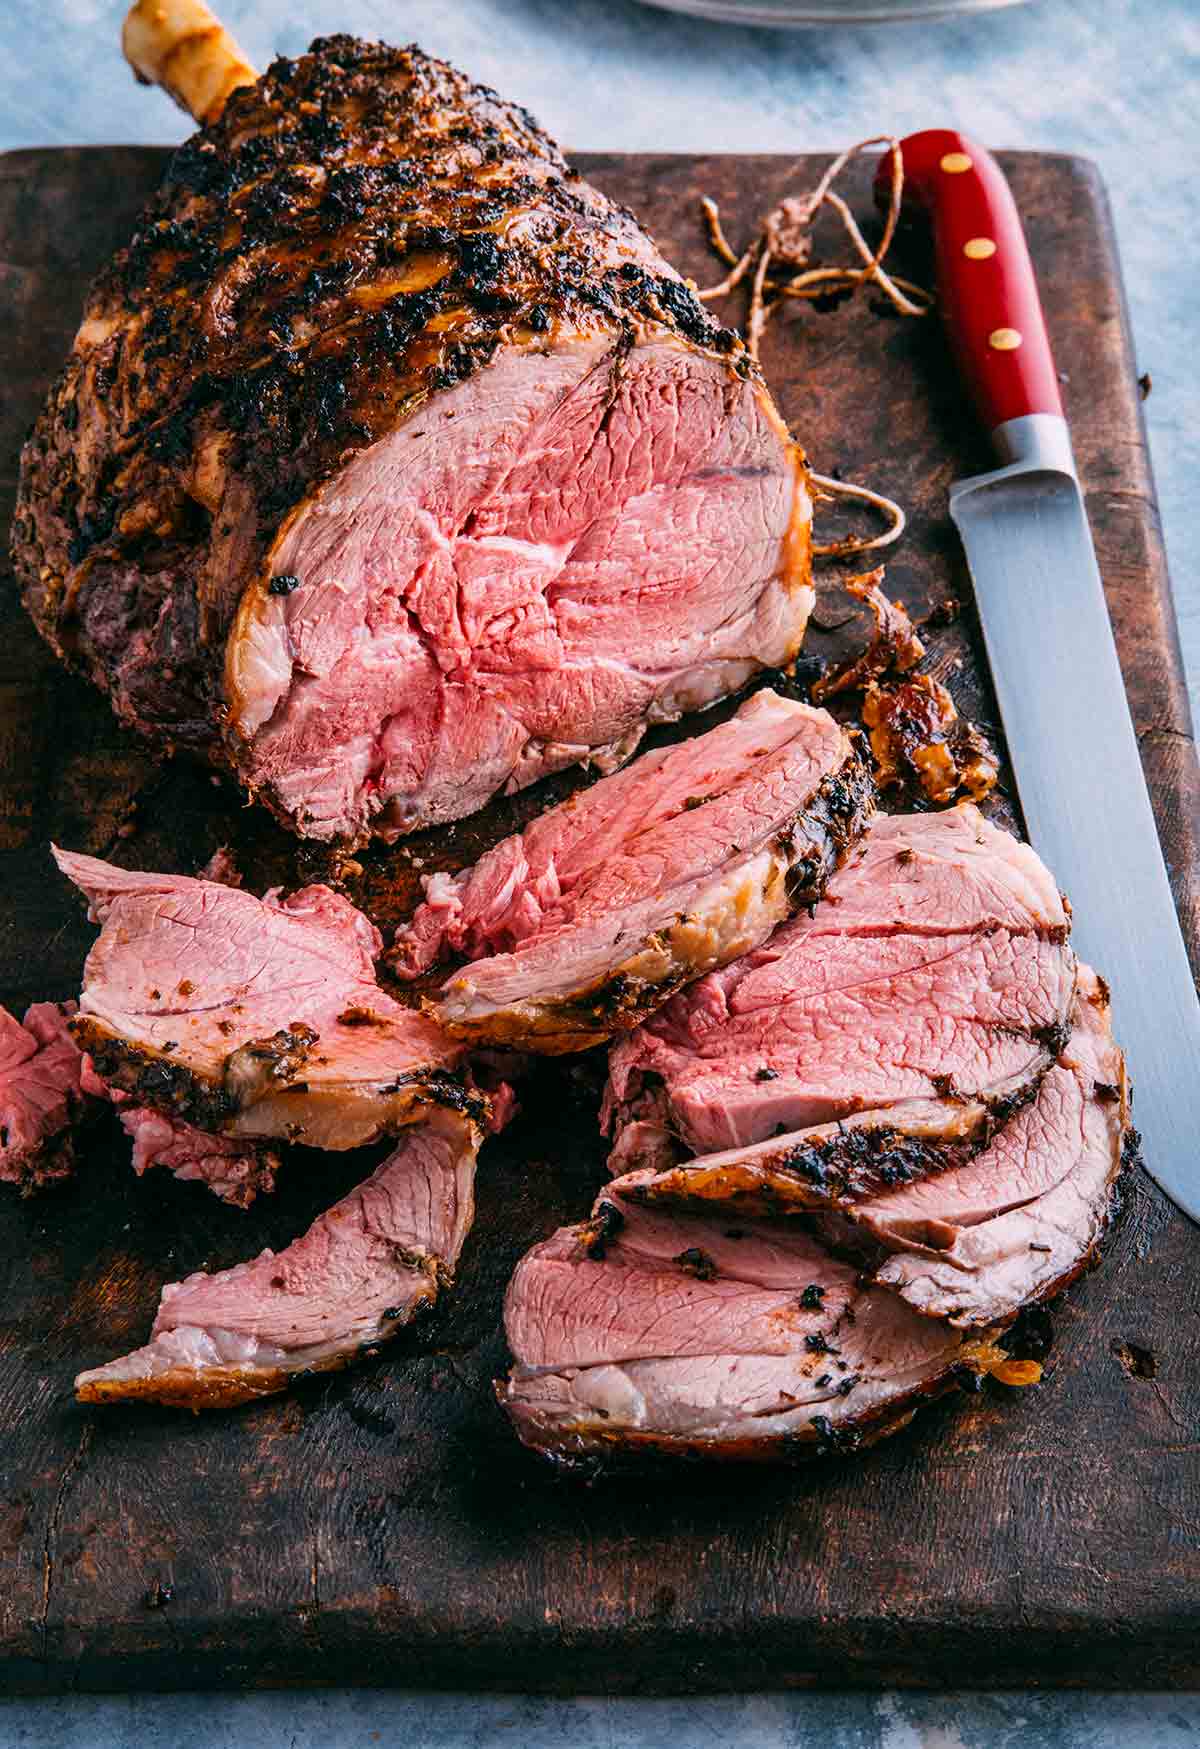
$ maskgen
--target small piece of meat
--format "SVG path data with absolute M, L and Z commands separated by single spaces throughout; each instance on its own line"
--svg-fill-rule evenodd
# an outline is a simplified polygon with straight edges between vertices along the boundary
M 75 1037 L 92 1054 L 99 1076 L 143 1105 L 212 1133 L 248 1139 L 283 1139 L 343 1151 L 392 1133 L 440 1105 L 483 1121 L 484 1101 L 469 1087 L 463 1069 L 463 1049 L 429 1020 L 384 994 L 375 979 L 373 960 L 382 943 L 370 922 L 345 899 L 325 887 L 312 886 L 284 899 L 269 893 L 264 900 L 217 882 L 120 870 L 86 857 L 55 851 L 61 869 L 84 891 L 103 927 L 87 961 Z
M 480 1137 L 474 1126 L 443 1112 L 427 1124 L 411 1126 L 388 1157 L 367 1180 L 314 1222 L 305 1234 L 279 1254 L 265 1249 L 257 1258 L 214 1275 L 198 1273 L 164 1288 L 149 1345 L 78 1376 L 75 1393 L 83 1403 L 138 1399 L 195 1409 L 230 1406 L 284 1390 L 296 1374 L 338 1369 L 383 1342 L 434 1301 L 440 1286 L 449 1282 L 472 1220 L 475 1161 Z
M 1124 1060 L 1111 1035 L 1107 992 L 1090 968 L 1081 966 L 1073 1032 L 1055 1067 L 1044 1077 L 1035 1100 L 1014 1115 L 985 1150 L 958 1170 L 892 1190 L 854 1209 L 854 1219 L 893 1254 L 877 1271 L 877 1281 L 895 1289 L 917 1311 L 971 1329 L 1008 1320 L 1024 1305 L 1053 1295 L 1081 1269 L 1101 1238 L 1111 1213 L 1113 1187 L 1120 1172 L 1128 1112 Z
M 280 1161 L 277 1153 L 263 1144 L 210 1134 L 180 1120 L 136 1103 L 130 1094 L 108 1084 L 98 1075 L 90 1055 L 83 1054 L 80 1082 L 84 1092 L 116 1106 L 120 1123 L 133 1144 L 131 1163 L 138 1177 L 154 1166 L 164 1166 L 182 1181 L 203 1181 L 220 1199 L 235 1206 L 249 1207 L 259 1193 L 272 1193 Z
M 816 703 L 842 692 L 862 688 L 887 673 L 901 674 L 910 671 L 925 656 L 925 649 L 901 603 L 889 600 L 881 589 L 885 570 L 881 567 L 871 572 L 846 579 L 842 587 L 870 607 L 875 621 L 874 637 L 860 655 L 833 673 L 821 677 L 812 685 L 811 696 Z
M 867 728 L 880 789 L 901 788 L 941 806 L 961 792 L 980 803 L 994 788 L 999 774 L 999 761 L 976 726 L 960 718 L 948 689 L 927 674 L 894 686 L 868 685 L 861 716 Z
M 603 1191 L 590 1222 L 557 1232 L 520 1262 L 505 1299 L 505 1327 L 516 1364 L 498 1394 L 523 1442 L 563 1463 L 668 1454 L 746 1459 L 799 1457 L 855 1448 L 904 1425 L 916 1404 L 952 1383 L 960 1361 L 961 1336 L 913 1312 L 888 1290 L 860 1285 L 856 1267 L 833 1259 L 812 1237 L 785 1221 L 731 1220 L 728 1208 L 693 1214 L 647 1208 L 628 1194 L 645 1187 L 647 1175 L 634 1174 Z
M 0 1182 L 14 1183 L 26 1194 L 70 1175 L 74 1165 L 73 1126 L 88 1111 L 90 1102 L 81 1085 L 81 1053 L 68 1028 L 76 1004 L 40 1002 L 29 1006 L 22 1024 L 0 1007 Z
M 219 846 L 198 874 L 199 878 L 237 888 L 243 887 L 243 877 L 232 853 L 227 846 Z
M 208 1133 L 186 1123 L 146 1107 L 126 1104 L 118 1111 L 119 1121 L 132 1142 L 132 1166 L 139 1176 L 152 1167 L 165 1167 L 180 1181 L 201 1181 L 226 1204 L 248 1208 L 257 1195 L 272 1193 L 280 1163 L 278 1153 L 261 1144 Z
M 474 963 L 452 973 L 426 1008 L 456 1037 L 515 1043 L 548 1055 L 584 1049 L 637 1024 L 683 984 L 757 947 L 794 910 L 819 898 L 829 877 L 856 841 L 874 805 L 871 782 L 849 739 L 829 715 L 765 689 L 746 701 L 732 719 L 702 736 L 649 754 L 546 813 L 457 876 L 436 875 L 426 880 L 427 899 L 397 938 L 392 957 L 401 975 L 417 976 L 446 953 L 464 954 Z
M 627 1122 L 639 1122 L 642 1146 L 656 1147 L 655 1126 L 693 1153 L 708 1154 L 918 1099 L 1006 1104 L 1028 1092 L 1056 1059 L 1069 1026 L 1076 967 L 1067 939 L 1069 916 L 1052 878 L 1034 852 L 965 806 L 940 814 L 878 817 L 812 914 L 785 923 L 764 946 L 675 996 L 660 1012 L 612 1050 L 603 1117 L 625 1170 L 640 1162 L 622 1133 Z

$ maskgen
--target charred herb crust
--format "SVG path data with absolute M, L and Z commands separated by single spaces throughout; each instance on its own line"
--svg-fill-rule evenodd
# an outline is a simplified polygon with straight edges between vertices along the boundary
M 821 899 L 830 880 L 860 839 L 875 810 L 876 790 L 870 769 L 855 737 L 849 756 L 838 771 L 825 776 L 812 799 L 791 823 L 776 835 L 775 848 L 792 859 L 785 878 L 785 889 L 792 911 L 813 906 Z M 807 848 L 800 856 L 795 857 L 797 835 L 802 829 Z
M 228 1085 L 203 1078 L 181 1063 L 117 1037 L 85 1016 L 76 1016 L 70 1029 L 81 1049 L 89 1053 L 99 1076 L 113 1087 L 134 1097 L 139 1103 L 216 1134 L 225 1130 L 237 1113 L 255 1101 L 241 1098 Z M 412 1089 L 414 1103 L 432 1105 L 451 1111 L 481 1127 L 486 1117 L 486 1100 L 454 1071 L 436 1067 L 408 1070 L 380 1089 L 384 1097 Z M 296 1034 L 283 1032 L 265 1040 L 251 1040 L 233 1050 L 225 1062 L 255 1051 L 269 1077 L 273 1068 L 283 1071 L 274 1077 L 281 1086 L 307 1092 L 307 1085 L 292 1079 L 303 1064 L 285 1060 L 296 1043 Z

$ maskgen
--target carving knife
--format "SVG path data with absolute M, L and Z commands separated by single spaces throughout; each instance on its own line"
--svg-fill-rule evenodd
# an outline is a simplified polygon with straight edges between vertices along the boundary
M 970 397 L 991 433 L 1000 467 L 952 486 L 948 507 L 964 546 L 1028 836 L 1072 901 L 1074 946 L 1112 985 L 1114 1034 L 1126 1052 L 1146 1168 L 1179 1209 L 1200 1222 L 1200 1002 L 1167 876 L 1124 688 L 1033 270 L 1013 196 L 999 165 L 984 149 L 954 130 L 928 130 L 903 139 L 904 206 L 918 211 L 933 229 L 939 299 L 951 344 Z M 891 155 L 886 153 L 876 181 L 876 198 L 885 203 L 891 188 Z

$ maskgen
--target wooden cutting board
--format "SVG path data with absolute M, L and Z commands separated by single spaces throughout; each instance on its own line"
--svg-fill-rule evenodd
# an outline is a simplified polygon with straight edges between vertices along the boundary
M 789 1472 L 683 1469 L 657 1482 L 569 1485 L 517 1448 L 490 1395 L 506 1359 L 498 1320 L 505 1279 L 529 1242 L 585 1211 L 602 1176 L 594 1065 L 578 1061 L 535 1080 L 521 1122 L 484 1153 L 478 1218 L 455 1294 L 376 1362 L 234 1413 L 195 1419 L 167 1411 L 82 1410 L 70 1395 L 73 1374 L 144 1339 L 162 1281 L 284 1243 L 365 1171 L 363 1157 L 296 1157 L 276 1198 L 245 1214 L 160 1173 L 136 1182 L 121 1138 L 100 1125 L 72 1186 L 26 1203 L 0 1189 L 0 1689 L 360 1682 L 556 1690 L 745 1689 L 784 1684 L 1193 1684 L 1200 1680 L 1200 1338 L 1195 1231 L 1139 1176 L 1105 1261 L 1057 1310 L 1045 1381 L 1037 1390 L 956 1397 L 868 1456 Z M 319 874 L 322 867 L 207 773 L 156 761 L 114 724 L 102 699 L 58 669 L 24 618 L 5 578 L 0 641 L 0 1001 L 74 993 L 92 930 L 47 858 L 47 839 L 142 866 L 194 870 L 220 842 L 232 843 L 253 883 Z M 1024 153 L 1004 159 L 1029 229 L 1155 805 L 1193 952 L 1200 941 L 1200 793 L 1112 233 L 1102 186 L 1088 163 Z M 944 512 L 949 481 L 988 462 L 961 404 L 935 322 L 899 321 L 857 301 L 828 312 L 798 309 L 772 325 L 764 358 L 769 381 L 818 468 L 869 481 L 912 507 L 911 533 L 889 567 L 889 588 L 921 613 L 953 594 L 965 611 L 939 638 L 965 659 L 953 688 L 970 715 L 993 721 L 961 556 Z M 158 151 L 117 149 L 19 152 L 0 163 L 0 517 L 8 525 L 18 443 L 69 343 L 88 276 L 122 236 L 162 166 Z M 780 196 L 813 183 L 818 159 L 604 157 L 582 161 L 600 185 L 640 213 L 672 259 L 703 283 L 716 276 L 698 219 L 698 194 L 715 194 L 736 239 Z M 563 780 L 419 847 L 427 858 L 458 861 L 566 786 Z M 385 922 L 411 901 L 413 873 L 401 854 L 372 856 L 355 894 Z M 849 611 L 831 569 L 826 624 Z M 840 635 L 815 631 L 811 648 L 828 656 Z M 852 192 L 858 211 L 868 206 L 865 171 Z

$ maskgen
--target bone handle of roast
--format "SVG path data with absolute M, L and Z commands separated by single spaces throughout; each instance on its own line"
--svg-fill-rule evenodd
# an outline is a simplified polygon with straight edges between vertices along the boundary
M 121 48 L 140 82 L 159 85 L 200 124 L 216 120 L 233 90 L 256 82 L 258 76 L 235 40 L 201 0 L 135 0 L 124 22 Z

